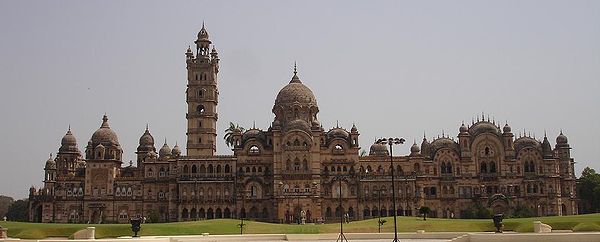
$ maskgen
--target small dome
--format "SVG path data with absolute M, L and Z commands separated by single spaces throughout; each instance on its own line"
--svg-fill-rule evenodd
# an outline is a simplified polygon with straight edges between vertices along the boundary
M 389 153 L 387 145 L 383 144 L 375 143 L 371 145 L 369 151 L 369 156 L 389 156 Z
M 568 144 L 568 139 L 562 132 L 562 130 L 558 136 L 557 135 L 556 142 L 558 144 Z
M 511 133 L 511 128 L 508 124 L 507 122 L 503 128 L 503 132 L 506 133 Z
M 79 148 L 78 150 L 76 139 L 74 135 L 71 132 L 70 127 L 69 129 L 66 134 L 65 134 L 61 140 L 61 145 L 58 152 L 63 153 L 67 152 L 76 153 L 80 153 Z
M 139 142 L 139 147 L 138 145 L 137 151 L 146 151 L 155 150 L 154 143 L 155 142 L 153 137 L 149 131 L 148 127 L 146 127 L 146 129 L 143 135 L 140 137 Z
M 45 165 L 45 169 L 56 169 L 56 163 L 54 159 L 52 159 L 52 155 L 50 155 L 50 158 L 46 161 Z
M 466 127 L 464 123 L 463 123 L 459 129 L 460 134 L 461 133 L 465 133 L 468 132 L 468 128 Z
M 420 148 L 419 145 L 418 145 L 415 143 L 417 142 L 413 143 L 413 146 L 412 144 L 410 151 L 411 149 L 411 154 L 416 154 L 420 152 Z
M 438 138 L 433 141 L 432 140 L 431 146 L 432 146 L 434 151 L 436 151 L 443 148 L 449 148 L 454 150 L 458 150 L 458 144 L 453 140 L 449 138 L 445 137 L 440 137 L 442 138 Z
M 261 130 L 254 128 L 248 130 L 243 133 L 242 138 L 244 140 L 252 138 L 258 138 L 256 139 L 262 138 L 262 134 Z
M 469 128 L 469 131 L 473 137 L 483 133 L 490 133 L 495 134 L 499 136 L 500 135 L 500 131 L 499 127 L 488 121 L 481 121 L 476 123 Z
M 517 152 L 522 149 L 527 147 L 531 147 L 536 149 L 541 150 L 542 146 L 540 142 L 537 140 L 527 136 L 523 136 L 523 137 L 518 138 L 514 141 L 514 145 L 515 149 Z
M 177 157 L 181 155 L 181 151 L 179 146 L 177 144 L 173 147 L 172 151 L 172 155 L 175 157 Z
M 110 128 L 108 123 L 108 119 L 106 115 L 104 115 L 102 121 L 103 119 L 103 122 L 101 126 L 98 130 L 93 133 L 91 140 L 92 144 L 108 143 L 112 144 L 119 145 L 118 138 L 117 134 Z
M 169 146 L 168 146 L 166 142 L 164 144 L 159 151 L 159 157 L 166 157 L 170 155 L 171 155 L 171 150 Z
M 327 133 L 327 137 L 330 139 L 338 138 L 347 139 L 349 138 L 349 133 L 345 130 L 341 128 L 334 128 Z
M 70 128 L 69 129 L 65 135 L 63 137 L 61 141 L 61 145 L 64 146 L 76 146 L 77 144 L 75 136 L 72 134 Z

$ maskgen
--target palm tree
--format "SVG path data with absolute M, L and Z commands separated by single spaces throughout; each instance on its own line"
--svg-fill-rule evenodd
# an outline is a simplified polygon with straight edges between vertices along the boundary
M 224 139 L 228 147 L 236 145 L 235 144 L 233 138 L 233 134 L 237 132 L 243 132 L 245 129 L 238 124 L 234 124 L 233 122 L 230 122 L 230 124 L 228 128 L 225 131 Z

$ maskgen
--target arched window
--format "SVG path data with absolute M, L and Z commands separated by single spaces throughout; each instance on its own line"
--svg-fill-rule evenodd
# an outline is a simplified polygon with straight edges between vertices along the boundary
M 300 162 L 296 161 L 295 163 L 294 161 L 294 171 L 300 171 Z
M 206 168 L 204 164 L 200 165 L 200 167 L 199 172 L 202 173 L 206 173 Z
M 442 174 L 446 173 L 446 164 L 447 163 L 443 162 L 441 164 L 441 172 Z
M 230 166 L 227 164 L 226 163 L 224 170 L 225 173 L 230 173 L 231 171 Z
M 481 163 L 480 172 L 483 173 L 487 173 L 487 166 L 485 162 L 483 162 Z
M 452 173 L 452 164 L 449 162 L 448 161 L 446 168 L 446 173 Z
M 187 164 L 185 165 L 184 165 L 183 169 L 183 173 L 189 173 L 189 168 Z
M 192 165 L 192 170 L 191 168 L 192 172 L 193 173 L 197 173 L 197 166 L 196 165 Z
M 259 148 L 255 145 L 254 145 L 250 147 L 249 150 L 249 154 L 259 154 L 260 152 Z
M 306 159 L 304 159 L 303 162 L 303 166 L 305 171 L 308 171 L 309 170 L 308 163 Z
M 341 145 L 337 144 L 334 146 L 334 150 L 337 151 L 342 151 L 343 149 L 343 147 Z
M 217 165 L 216 169 L 216 173 L 221 173 L 222 169 L 221 165 L 219 165 L 221 164 Z

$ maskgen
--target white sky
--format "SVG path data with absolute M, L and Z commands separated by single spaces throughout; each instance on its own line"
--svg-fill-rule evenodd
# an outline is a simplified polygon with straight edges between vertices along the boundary
M 221 139 L 229 121 L 251 128 L 254 120 L 259 128 L 267 129 L 274 116 L 271 111 L 276 94 L 291 79 L 293 62 L 297 61 L 301 80 L 315 92 L 321 112 L 319 118 L 327 130 L 338 123 L 349 129 L 354 122 L 361 133 L 360 142 L 366 150 L 377 136 L 402 136 L 411 142 L 395 151 L 406 155 L 413 140 L 421 141 L 424 131 L 429 138 L 444 133 L 456 136 L 461 123 L 484 112 L 503 124 L 507 120 L 517 136 L 524 129 L 541 138 L 546 129 L 552 144 L 561 128 L 569 138 L 578 174 L 587 165 L 599 170 L 600 139 L 600 1 L 559 1 L 147 1 L 0 1 L 0 110 L 2 114 L 0 129 L 0 193 L 18 198 L 26 197 L 30 185 L 42 186 L 44 163 L 50 153 L 57 153 L 62 137 L 70 124 L 82 151 L 92 134 L 101 124 L 101 116 L 106 112 L 125 152 L 125 162 L 135 159 L 134 151 L 147 122 L 159 148 L 166 136 L 172 148 L 176 141 L 185 146 L 185 50 L 194 40 L 203 20 L 221 56 L 218 153 L 231 154 Z

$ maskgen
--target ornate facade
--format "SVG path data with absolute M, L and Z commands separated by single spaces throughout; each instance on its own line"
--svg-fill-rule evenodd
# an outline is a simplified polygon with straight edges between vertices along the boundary
M 43 188 L 30 188 L 30 220 L 38 222 L 81 223 L 126 223 L 132 217 L 142 217 L 159 222 L 242 217 L 258 220 L 285 223 L 297 222 L 300 215 L 308 222 L 336 221 L 343 214 L 354 220 L 397 214 L 403 216 L 416 215 L 420 206 L 431 207 L 433 217 L 464 217 L 466 211 L 476 205 L 490 208 L 497 212 L 510 213 L 517 207 L 527 207 L 538 216 L 576 214 L 574 162 L 566 136 L 560 133 L 553 149 L 546 135 L 542 141 L 528 136 L 515 138 L 508 123 L 501 128 L 494 122 L 484 118 L 460 127 L 457 140 L 444 135 L 430 141 L 423 137 L 422 145 L 412 144 L 410 155 L 393 156 L 397 205 L 396 211 L 392 208 L 391 169 L 388 146 L 380 144 L 371 144 L 368 155 L 360 156 L 359 130 L 354 126 L 349 130 L 337 127 L 325 131 L 318 118 L 319 109 L 315 95 L 300 79 L 295 69 L 290 82 L 281 89 L 272 108 L 275 117 L 269 129 L 232 130 L 230 134 L 234 155 L 216 155 L 219 56 L 214 47 L 209 51 L 211 42 L 204 26 L 198 34 L 195 51 L 189 48 L 185 54 L 188 74 L 187 96 L 187 151 L 185 156 L 176 144 L 172 149 L 165 142 L 157 153 L 154 139 L 147 127 L 139 140 L 136 164 L 124 165 L 117 134 L 110 128 L 107 115 L 103 117 L 101 126 L 92 136 L 82 155 L 70 129 L 63 138 L 57 156 L 46 161 Z

